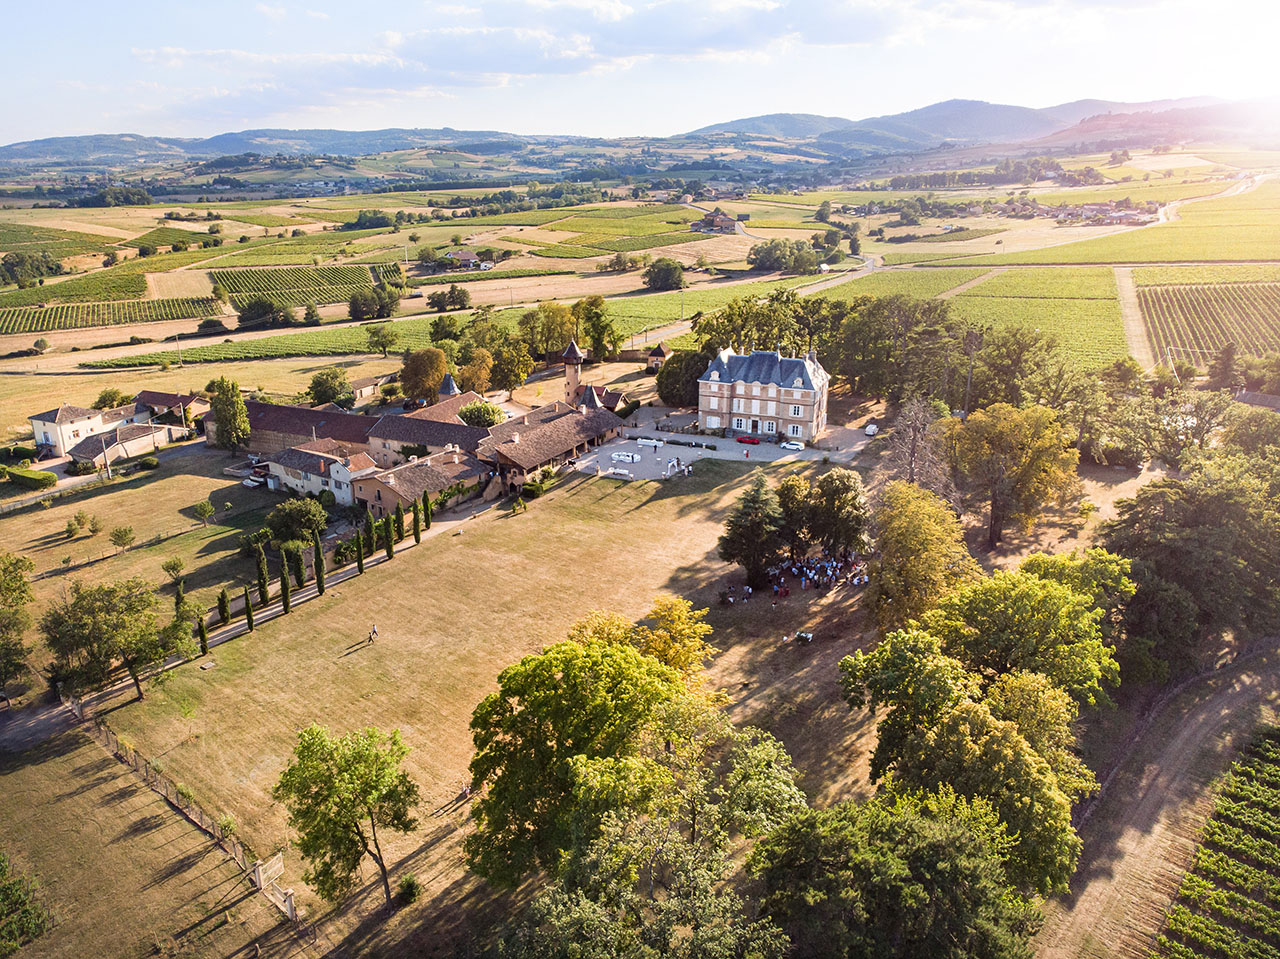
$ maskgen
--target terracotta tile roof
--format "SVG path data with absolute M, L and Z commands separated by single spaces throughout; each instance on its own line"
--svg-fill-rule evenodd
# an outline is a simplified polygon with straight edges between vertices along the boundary
M 395 381 L 398 377 L 398 371 L 393 371 L 385 373 L 366 377 L 359 378 L 349 381 L 353 391 L 381 385 Z
M 579 446 L 621 426 L 622 422 L 613 412 L 602 409 L 584 411 L 570 410 L 537 425 L 511 431 L 506 440 L 486 446 L 481 453 L 507 459 L 524 470 L 530 470 L 563 456 Z
M 433 420 L 438 422 L 461 423 L 457 415 L 458 411 L 470 403 L 483 400 L 482 396 L 472 391 L 468 391 L 441 399 L 434 405 L 410 412 L 404 415 L 416 419 Z
M 438 493 L 460 482 L 470 483 L 489 477 L 492 468 L 469 453 L 460 450 L 442 452 L 376 473 L 371 478 L 382 482 L 394 490 L 405 500 L 420 499 L 425 492 Z
M 486 430 L 467 426 L 458 422 L 441 422 L 435 420 L 396 415 L 382 415 L 366 435 L 371 440 L 376 439 L 393 441 L 407 444 L 442 447 L 448 445 L 454 445 L 473 452 L 488 435 Z
M 165 434 L 160 441 L 163 445 L 169 441 L 169 427 L 147 424 L 126 424 L 116 429 L 95 434 L 80 441 L 67 452 L 74 458 L 90 460 L 103 454 L 104 447 L 108 450 L 118 444 L 157 434 Z
M 168 410 L 180 405 L 184 407 L 202 398 L 194 394 L 185 394 L 147 390 L 142 390 L 135 398 L 135 403 L 153 408 L 162 408 Z
M 625 395 L 602 386 L 590 386 L 582 383 L 575 391 L 574 400 L 575 405 L 583 405 L 584 398 L 588 391 L 594 393 L 596 404 L 610 410 L 615 410 L 621 402 L 625 399 Z
M 60 425 L 71 422 L 97 416 L 100 411 L 65 404 L 55 409 L 32 415 L 30 419 L 45 422 L 50 422 Z
M 316 410 L 305 407 L 269 404 L 246 399 L 245 403 L 251 431 L 265 431 L 305 437 L 312 435 L 313 431 L 316 438 L 330 438 L 366 446 L 370 432 L 379 420 L 357 414 L 336 411 Z

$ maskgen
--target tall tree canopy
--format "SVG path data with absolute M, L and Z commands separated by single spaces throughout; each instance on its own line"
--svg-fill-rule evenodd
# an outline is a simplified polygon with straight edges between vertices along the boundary
M 250 425 L 246 407 L 237 382 L 224 376 L 212 381 L 210 402 L 215 428 L 215 441 L 219 447 L 233 451 L 247 443 L 250 435 Z
M 448 370 L 448 362 L 443 351 L 432 346 L 421 350 L 407 351 L 404 355 L 399 380 L 403 393 L 408 397 L 434 403 L 438 396 L 438 390 Z
M 768 584 L 768 567 L 776 561 L 781 550 L 782 515 L 777 495 L 770 487 L 763 471 L 757 469 L 752 475 L 747 488 L 739 498 L 725 525 L 725 531 L 718 542 L 718 554 L 723 561 L 740 564 L 745 571 L 748 585 L 758 589 Z
M 834 555 L 845 551 L 863 552 L 869 549 L 870 508 L 861 478 L 855 471 L 836 467 L 823 474 L 813 483 L 808 528 L 814 540 Z

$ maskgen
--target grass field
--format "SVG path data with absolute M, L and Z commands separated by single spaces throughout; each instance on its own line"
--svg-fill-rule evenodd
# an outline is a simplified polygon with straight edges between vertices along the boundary
M 1271 282 L 1280 282 L 1280 264 L 1142 267 L 1133 270 L 1136 286 L 1192 285 Z
M 1228 342 L 1234 343 L 1242 353 L 1260 355 L 1280 349 L 1280 283 L 1230 283 L 1211 285 L 1145 286 L 1138 289 L 1139 302 L 1148 336 L 1156 357 L 1167 363 L 1169 358 L 1186 360 L 1204 369 L 1215 352 Z
M 176 227 L 163 226 L 153 229 L 121 245 L 138 248 L 145 244 L 155 247 L 169 247 L 176 243 L 198 244 L 203 240 L 208 239 L 210 235 L 205 229 L 192 230 Z
M 1118 295 L 1113 270 L 1108 267 L 1081 267 L 1083 268 L 1013 269 L 996 275 L 962 294 L 966 296 L 1019 297 L 1062 299 L 1099 299 L 1114 300 Z
M 966 258 L 969 254 L 957 251 L 940 252 L 930 251 L 919 252 L 912 251 L 908 252 L 883 252 L 883 261 L 886 266 L 901 265 Z M 883 248 L 877 248 L 876 252 Z
M 897 270 L 878 272 L 854 279 L 838 288 L 838 293 L 828 293 L 832 298 L 847 299 L 854 296 L 884 296 L 903 294 L 921 298 L 931 298 L 989 272 L 986 268 L 939 268 L 924 270 Z
M 115 242 L 113 238 L 72 231 L 14 223 L 0 222 L 0 253 L 9 252 L 34 253 L 46 252 L 58 259 L 75 255 L 105 252 L 108 246 Z
M 944 242 L 959 242 L 976 239 L 998 234 L 1006 231 L 1001 228 L 965 228 L 935 235 L 922 236 L 914 242 L 925 242 L 929 243 Z
M 429 286 L 492 280 L 513 279 L 525 277 L 560 275 L 574 275 L 575 271 L 567 269 L 538 269 L 529 268 L 523 269 L 455 272 L 443 275 L 424 277 L 409 277 L 409 286 Z
M 1084 367 L 1097 368 L 1129 355 L 1118 300 L 979 296 L 960 294 L 951 300 L 953 312 L 962 318 L 981 325 L 990 324 L 997 328 L 1014 325 L 1033 328 L 1055 336 L 1062 347 Z M 975 289 L 975 293 L 985 287 L 985 282 Z
M 280 915 L 251 885 L 225 853 L 140 782 L 136 775 L 83 733 L 72 729 L 23 753 L 0 753 L 0 833 L 14 862 L 38 878 L 41 896 L 53 911 L 55 926 L 19 952 L 22 959 L 57 959 L 74 956 L 108 956 L 135 959 L 151 956 L 225 956 L 250 954 L 257 939 L 269 955 Z
M 1255 738 L 1221 783 L 1214 811 L 1204 828 L 1192 868 L 1183 879 L 1176 903 L 1168 914 L 1152 955 L 1161 959 L 1193 959 L 1222 956 L 1260 958 L 1276 955 L 1280 935 L 1280 728 L 1268 727 Z

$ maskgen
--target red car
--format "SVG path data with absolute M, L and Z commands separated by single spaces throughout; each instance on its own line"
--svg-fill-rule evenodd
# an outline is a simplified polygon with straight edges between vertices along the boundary
M 741 436 L 737 438 L 737 443 L 752 445 L 760 445 L 760 439 L 752 436 Z

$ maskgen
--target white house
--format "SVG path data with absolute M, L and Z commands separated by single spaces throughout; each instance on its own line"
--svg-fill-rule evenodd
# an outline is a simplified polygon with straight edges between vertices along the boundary
M 128 424 L 149 423 L 153 417 L 150 408 L 142 404 L 130 403 L 121 407 L 104 410 L 88 409 L 64 404 L 56 409 L 34 415 L 29 417 L 36 445 L 54 456 L 68 455 L 72 449 L 88 437 L 110 432 Z
M 727 435 L 750 435 L 768 439 L 781 438 L 811 443 L 826 426 L 829 377 L 813 352 L 802 358 L 786 357 L 775 351 L 755 351 L 740 356 L 727 348 L 716 356 L 699 379 L 699 426 L 706 430 L 724 429 Z
M 376 473 L 378 468 L 373 459 L 364 450 L 354 450 L 334 439 L 320 439 L 313 442 L 283 450 L 268 459 L 268 487 L 272 489 L 287 489 L 302 495 L 319 495 L 326 490 L 332 493 L 337 504 L 347 506 L 354 504 L 354 480 Z

